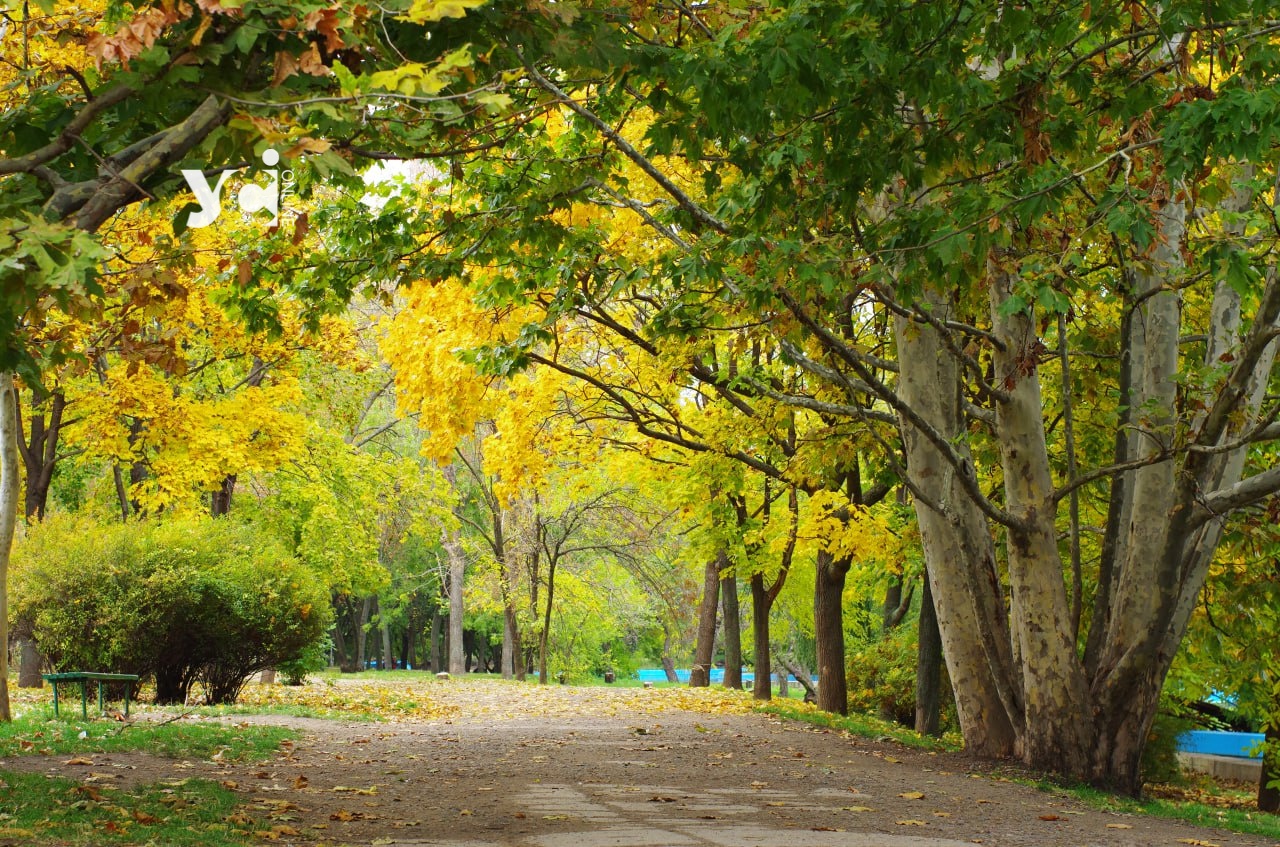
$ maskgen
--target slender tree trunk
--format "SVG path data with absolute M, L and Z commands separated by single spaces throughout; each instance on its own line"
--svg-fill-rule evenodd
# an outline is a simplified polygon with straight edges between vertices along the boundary
M 549 683 L 548 659 L 549 637 L 553 608 L 557 562 L 553 557 L 548 561 L 546 602 L 543 618 L 543 625 L 539 641 L 539 685 L 545 685 Z
M 753 699 L 765 701 L 771 699 L 772 692 L 771 681 L 771 652 L 769 619 L 771 608 L 771 599 L 766 588 L 763 574 L 757 573 L 751 576 L 750 583 L 752 603 L 752 627 L 754 664 Z
M 348 644 L 343 628 L 343 619 L 342 614 L 346 600 L 335 597 L 332 602 L 335 610 L 334 623 L 332 630 L 332 638 L 337 668 L 344 672 L 349 671 Z
M 438 673 L 446 669 L 443 658 L 446 654 L 443 641 L 443 626 L 445 618 L 438 608 L 433 609 L 429 633 L 428 653 L 431 671 Z
M 449 600 L 449 640 L 448 674 L 461 676 L 465 671 L 463 627 L 464 610 L 463 605 L 463 583 L 465 572 L 465 558 L 457 534 L 446 537 L 444 544 L 449 562 L 449 578 L 448 582 Z
M 721 594 L 723 614 L 725 661 L 724 688 L 741 690 L 743 686 L 742 677 L 742 663 L 740 609 L 737 580 L 731 565 L 727 570 L 730 574 L 722 577 Z
M 704 589 L 699 614 L 699 622 L 694 661 L 690 671 L 690 687 L 705 687 L 710 685 L 710 673 L 714 661 L 715 639 L 719 601 L 719 573 L 722 561 L 728 559 L 722 552 L 717 558 L 707 562 L 704 569 Z
M 843 619 L 843 594 L 846 576 L 851 566 L 849 558 L 838 559 L 825 551 L 818 551 L 814 604 L 818 683 L 818 706 L 825 711 L 847 715 L 848 706 Z
M 355 624 L 356 658 L 356 668 L 361 671 L 366 669 L 368 635 L 366 625 L 370 618 L 374 597 L 366 597 L 360 602 L 359 611 Z
M 915 690 L 915 731 L 923 734 L 936 736 L 941 734 L 940 719 L 942 692 L 941 672 L 943 660 L 941 640 L 931 590 L 926 578 L 922 594 L 918 630 L 917 675 Z
M 394 669 L 395 665 L 394 655 L 392 649 L 392 642 L 389 623 L 386 619 L 379 601 L 379 607 L 380 627 L 382 643 L 382 670 L 389 670 Z
M 9 645 L 8 622 L 8 572 L 19 507 L 20 490 L 17 395 L 13 373 L 0 372 L 0 721 L 7 722 L 12 719 L 8 691 Z
M 671 653 L 672 639 L 669 623 L 663 622 L 664 640 L 661 662 L 666 678 L 669 683 L 679 683 L 679 678 L 676 670 L 674 658 Z

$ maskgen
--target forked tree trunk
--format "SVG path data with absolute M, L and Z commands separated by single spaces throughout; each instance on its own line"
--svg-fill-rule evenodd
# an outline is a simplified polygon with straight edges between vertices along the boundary
M 742 664 L 740 610 L 736 576 L 732 575 L 733 567 L 729 564 L 727 576 L 722 573 L 721 588 L 724 638 L 725 662 L 723 686 L 728 689 L 740 690 L 743 686 L 742 679 Z
M 707 563 L 704 569 L 704 588 L 699 613 L 699 621 L 694 660 L 691 668 L 689 686 L 694 687 L 705 687 L 710 685 L 710 672 L 714 662 L 715 638 L 719 600 L 719 573 L 722 561 L 728 558 L 722 553 Z

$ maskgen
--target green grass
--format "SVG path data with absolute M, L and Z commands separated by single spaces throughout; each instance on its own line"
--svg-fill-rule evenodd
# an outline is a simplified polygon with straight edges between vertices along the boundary
M 295 732 L 285 727 L 263 726 L 237 727 L 214 722 L 183 720 L 162 724 L 135 721 L 127 724 L 105 719 L 53 718 L 51 709 L 36 709 L 25 712 L 9 724 L 0 724 L 0 758 L 29 754 L 86 754 L 143 750 L 167 757 L 207 759 L 221 750 L 224 759 L 234 761 L 264 759 L 277 749 L 281 741 L 296 736 Z
M 153 844 L 168 847 L 241 847 L 252 840 L 247 832 L 226 821 L 238 802 L 237 796 L 217 783 L 205 780 L 182 780 L 126 791 L 103 786 L 81 786 L 73 780 L 48 778 L 41 775 L 0 771 L 0 787 L 7 799 L 0 811 L 0 847 L 15 845 L 58 845 L 64 847 Z
M 824 712 L 809 704 L 776 701 L 756 707 L 757 711 L 788 719 L 823 727 L 846 731 L 857 736 L 876 739 L 888 738 L 907 747 L 935 751 L 958 751 L 961 747 L 959 740 L 951 737 L 936 738 L 920 734 L 914 731 L 870 715 L 856 714 L 845 716 Z
M 1177 802 L 1161 799 L 1138 799 L 1118 796 L 1087 786 L 1066 786 L 1042 780 L 1034 784 L 1043 791 L 1070 796 L 1094 808 L 1106 811 L 1152 816 L 1178 820 L 1202 826 L 1220 828 L 1242 833 L 1260 835 L 1275 841 L 1280 841 L 1280 817 L 1261 812 L 1222 808 L 1193 802 Z

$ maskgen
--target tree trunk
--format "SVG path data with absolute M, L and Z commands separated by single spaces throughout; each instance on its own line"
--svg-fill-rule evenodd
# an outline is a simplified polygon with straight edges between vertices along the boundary
M 382 645 L 382 670 L 390 670 L 395 668 L 395 663 L 389 624 L 379 602 L 379 610 L 380 626 Z
M 818 680 L 817 705 L 825 711 L 847 715 L 848 706 L 843 619 L 843 593 L 846 577 L 852 562 L 847 558 L 837 559 L 825 550 L 820 550 L 817 556 L 814 605 Z
M 269 668 L 261 671 L 259 682 L 263 685 L 274 685 L 276 681 L 276 670 L 273 668 Z
M 210 514 L 215 517 L 228 515 L 231 508 L 232 498 L 236 484 L 236 474 L 230 474 L 224 477 L 218 489 L 211 493 L 210 506 Z
M 725 668 L 723 684 L 726 689 L 741 690 L 743 686 L 742 679 L 742 664 L 740 610 L 737 579 L 733 572 L 733 566 L 726 568 L 729 574 L 722 579 L 721 593 L 723 617 L 725 660 Z
M 17 393 L 13 373 L 0 371 L 0 721 L 7 722 L 12 720 L 8 690 L 9 645 L 8 624 L 8 572 L 18 513 L 20 490 Z
M 463 584 L 466 563 L 460 542 L 456 534 L 446 537 L 444 544 L 449 562 L 449 640 L 448 672 L 452 675 L 461 675 L 465 673 L 463 626 L 464 611 L 463 604 Z
M 771 599 L 765 585 L 763 574 L 757 573 L 751 576 L 750 583 L 752 603 L 752 626 L 754 665 L 753 699 L 766 701 L 771 699 L 772 692 L 771 679 L 771 652 L 769 619 L 771 608 Z
M 555 587 L 555 575 L 557 567 L 557 560 L 553 557 L 548 563 L 546 601 L 543 619 L 543 625 L 539 641 L 539 685 L 545 685 L 549 684 L 548 657 L 549 635 L 552 616 Z
M 1265 729 L 1265 743 L 1263 755 L 1263 763 L 1257 793 L 1257 808 L 1261 811 L 1271 813 L 1280 813 L 1280 726 L 1269 722 Z
M 955 470 L 923 428 L 931 427 L 971 468 L 957 363 L 933 325 L 898 316 L 895 320 L 895 336 L 900 354 L 899 398 L 919 418 L 920 425 L 902 413 L 902 432 L 913 499 L 947 667 L 955 691 L 957 714 L 969 753 L 983 758 L 1002 758 L 1017 754 L 1021 721 L 1021 687 L 1014 682 L 1012 644 L 991 535 L 984 516 L 968 496 Z M 929 312 L 939 320 L 948 319 L 951 307 L 936 293 L 926 288 L 924 295 Z M 929 493 L 927 502 L 919 493 Z
M 374 597 L 365 597 L 360 604 L 358 617 L 355 622 L 356 660 L 357 669 L 361 671 L 365 670 L 367 666 L 367 632 L 366 625 L 369 621 Z
M 691 667 L 689 686 L 694 687 L 705 687 L 710 685 L 710 672 L 714 662 L 715 638 L 719 600 L 719 572 L 723 561 L 727 561 L 727 556 L 722 552 L 714 559 L 707 562 L 704 569 L 704 589 L 699 612 L 699 622 L 694 661 Z
M 663 622 L 664 640 L 661 662 L 666 678 L 669 683 L 678 683 L 679 679 L 671 651 L 672 640 L 669 623 Z
M 15 401 L 18 418 L 18 447 L 26 472 L 25 514 L 28 521 L 43 520 L 46 512 L 48 494 L 57 460 L 63 415 L 66 403 L 65 394 L 60 390 L 50 393 L 36 387 L 32 392 L 30 408 L 29 431 L 24 439 L 21 404 Z M 49 406 L 46 418 L 46 402 Z
M 777 673 L 777 681 L 780 699 L 785 700 L 789 698 L 789 673 L 784 669 L 780 669 Z
M 931 590 L 926 578 L 922 595 L 918 629 L 917 672 L 915 691 L 915 731 L 927 735 L 937 736 L 941 734 L 940 719 L 942 692 L 941 676 L 942 664 L 942 647 Z
M 44 683 L 42 676 L 42 668 L 44 664 L 44 658 L 40 653 L 34 638 L 21 638 L 18 643 L 20 653 L 18 687 L 23 688 L 42 688 Z
M 446 655 L 443 639 L 443 626 L 445 618 L 438 607 L 433 609 L 429 633 L 428 653 L 431 671 L 438 673 L 445 670 L 444 656 Z

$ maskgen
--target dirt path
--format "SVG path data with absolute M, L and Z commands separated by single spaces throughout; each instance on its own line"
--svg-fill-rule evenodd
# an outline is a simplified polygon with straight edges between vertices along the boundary
M 680 692 L 670 690 L 538 688 L 489 682 L 449 682 L 432 685 L 432 695 L 458 707 L 454 718 L 428 723 L 366 724 L 265 717 L 251 719 L 297 725 L 304 734 L 290 750 L 259 766 L 226 766 L 210 762 L 176 762 L 143 754 L 96 755 L 93 772 L 112 774 L 122 786 L 190 775 L 221 780 L 243 796 L 244 827 L 252 832 L 279 827 L 279 844 L 583 847 L 677 847 L 697 845 L 748 847 L 955 847 L 962 844 L 1056 847 L 1087 845 L 1267 845 L 1265 840 L 1152 819 L 1096 812 L 1068 799 L 971 771 L 964 758 L 925 754 L 750 714 L 706 714 L 684 711 Z M 7 766 L 78 775 L 60 761 L 18 759 Z

